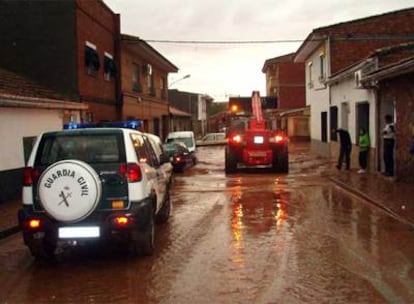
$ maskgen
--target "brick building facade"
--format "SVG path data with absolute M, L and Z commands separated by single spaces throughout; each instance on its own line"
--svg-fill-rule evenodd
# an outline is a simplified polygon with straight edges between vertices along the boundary
M 372 51 L 386 46 L 395 45 L 407 41 L 412 40 L 414 17 L 414 9 L 410 8 L 368 17 L 316 29 L 311 33 L 316 35 L 314 38 L 330 37 L 329 51 L 331 56 L 330 69 L 332 75 L 346 68 L 365 57 Z
M 119 54 L 120 16 L 113 13 L 102 0 L 86 1 L 79 0 L 67 1 L 0 1 L 0 17 L 2 21 L 0 29 L 2 40 L 0 47 L 0 66 L 37 80 L 40 84 L 55 90 L 70 99 L 86 104 L 90 109 L 82 113 L 82 120 L 89 121 L 111 120 L 119 117 L 120 104 L 116 64 Z M 66 120 L 75 119 L 67 116 Z
M 293 62 L 294 57 L 294 53 L 266 60 L 262 69 L 262 72 L 266 74 L 266 95 L 278 98 L 277 99 L 277 109 L 282 110 L 300 108 L 304 107 L 306 103 L 305 98 L 305 72 L 303 63 L 297 63 Z
M 396 130 L 396 141 L 394 158 L 395 176 L 398 180 L 409 182 L 414 182 L 414 155 L 409 153 L 410 145 L 413 143 L 414 137 L 414 44 L 406 44 L 392 48 L 383 49 L 376 54 L 378 60 L 382 59 L 383 65 L 363 78 L 364 83 L 375 83 L 376 96 L 380 105 L 378 119 L 380 124 L 383 128 L 384 124 L 383 117 L 385 113 L 383 108 L 387 108 L 391 103 L 394 110 L 394 119 Z M 380 153 L 379 159 L 380 161 L 382 156 Z M 405 57 L 401 58 L 402 54 Z M 380 131 L 378 136 L 381 136 Z
M 409 148 L 414 136 L 414 67 L 411 73 L 382 80 L 380 83 L 382 88 L 380 91 L 379 98 L 385 100 L 391 100 L 395 101 L 396 117 L 396 137 L 395 160 L 395 167 L 396 177 L 400 180 L 414 182 L 414 155 L 409 154 Z
M 168 95 L 168 73 L 173 72 L 177 72 L 178 68 L 169 61 L 143 40 L 130 35 L 122 34 L 121 43 L 121 79 L 122 101 L 123 106 L 122 111 L 122 119 L 140 119 L 144 121 L 144 130 L 165 138 L 170 129 L 170 119 Z
M 280 129 L 284 130 L 291 140 L 309 140 L 310 135 L 309 128 L 310 117 L 306 108 L 305 87 L 305 70 L 303 62 L 295 63 L 294 61 L 295 53 L 285 55 L 266 60 L 262 70 L 266 75 L 266 88 L 267 96 L 275 97 L 277 101 L 277 110 L 272 112 L 271 118 L 272 122 L 273 129 Z
M 76 0 L 76 29 L 78 92 L 80 101 L 89 105 L 89 115 L 83 119 L 96 121 L 105 120 L 115 120 L 120 119 L 122 105 L 120 96 L 119 69 L 118 65 L 120 53 L 119 47 L 120 39 L 120 18 L 119 14 L 114 14 L 110 8 L 105 5 L 103 1 L 88 1 Z M 95 55 L 99 60 L 99 69 L 92 68 Z M 91 52 L 95 51 L 94 56 Z

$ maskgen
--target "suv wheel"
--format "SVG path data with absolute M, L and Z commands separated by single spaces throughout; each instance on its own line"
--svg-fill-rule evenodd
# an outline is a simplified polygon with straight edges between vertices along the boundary
M 228 174 L 235 173 L 237 170 L 237 161 L 235 157 L 230 148 L 226 147 L 225 152 L 225 173 Z
M 273 163 L 272 168 L 274 172 L 284 173 L 288 173 L 289 171 L 289 160 L 288 155 L 281 155 L 275 151 L 273 154 Z
M 169 218 L 171 210 L 171 206 L 170 193 L 169 187 L 167 187 L 166 191 L 165 200 L 163 205 L 159 211 L 156 217 L 156 222 L 161 224 L 167 222 Z
M 155 229 L 155 218 L 154 213 L 152 208 L 148 208 L 148 213 L 146 216 L 147 221 L 144 230 L 138 231 L 136 238 L 132 239 L 130 246 L 131 252 L 133 256 L 149 256 L 154 253 Z

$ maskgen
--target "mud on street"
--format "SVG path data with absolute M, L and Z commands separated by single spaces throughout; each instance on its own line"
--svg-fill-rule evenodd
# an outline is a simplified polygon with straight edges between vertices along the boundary
M 348 194 L 327 179 L 328 174 L 336 174 L 325 160 L 310 156 L 307 145 L 292 145 L 290 149 L 290 173 L 284 175 L 266 172 L 244 172 L 226 176 L 224 172 L 224 146 L 200 147 L 197 152 L 198 164 L 175 176 L 172 192 L 173 211 L 169 222 L 156 228 L 156 253 L 150 257 L 129 259 L 116 250 L 102 251 L 97 248 L 83 248 L 66 254 L 56 263 L 35 263 L 18 233 L 0 241 L 0 303 L 414 303 L 414 232 L 370 204 Z

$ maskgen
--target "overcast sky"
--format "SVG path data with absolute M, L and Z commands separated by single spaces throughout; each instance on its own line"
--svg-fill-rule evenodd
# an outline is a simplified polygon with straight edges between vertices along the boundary
M 303 41 L 313 29 L 369 16 L 406 8 L 413 7 L 413 0 L 316 0 L 310 1 L 296 0 L 135 0 L 103 0 L 114 12 L 121 15 L 121 33 L 137 36 L 146 41 L 179 69 L 178 73 L 169 74 L 169 82 L 178 81 L 170 87 L 178 90 L 211 95 L 217 101 L 227 101 L 229 96 L 250 96 L 253 90 L 259 90 L 263 97 L 265 93 L 265 76 L 261 71 L 265 60 L 294 52 L 299 48 L 302 42 L 259 43 L 247 44 L 223 44 L 171 43 L 149 42 L 153 40 L 184 41 L 287 41 L 296 40 Z M 192 75 L 188 79 L 178 80 L 188 74 Z

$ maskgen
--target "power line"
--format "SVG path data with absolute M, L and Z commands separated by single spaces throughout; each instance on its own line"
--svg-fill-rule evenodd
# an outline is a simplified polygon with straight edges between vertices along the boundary
M 216 45 L 229 44 L 233 45 L 242 44 L 263 44 L 284 43 L 299 43 L 304 41 L 299 39 L 277 40 L 259 40 L 237 41 L 226 41 L 202 40 L 204 41 L 198 40 L 163 40 L 147 39 L 146 42 L 153 43 L 158 43 L 179 44 L 218 44 Z
M 259 44 L 265 44 L 288 43 L 302 43 L 306 40 L 302 39 L 292 39 L 270 40 L 170 40 L 166 39 L 162 40 L 158 39 L 146 39 L 145 41 L 149 43 L 156 43 L 179 44 L 199 44 L 222 45 L 226 44 L 229 45 L 236 45 Z M 414 35 L 380 35 L 360 36 L 348 35 L 343 37 L 335 36 L 331 36 L 331 41 L 370 41 L 377 40 L 381 41 L 388 40 L 414 40 Z M 321 37 L 315 38 L 315 37 L 310 40 L 313 41 L 324 41 L 327 37 Z
M 306 39 L 291 39 L 269 40 L 184 40 L 162 39 L 140 39 L 148 43 L 182 44 L 191 45 L 260 45 L 269 44 L 292 43 L 304 43 Z M 379 35 L 359 36 L 349 35 L 344 37 L 334 36 L 330 37 L 330 41 L 352 41 L 356 42 L 379 41 L 390 41 L 394 40 L 399 41 L 414 41 L 414 35 Z M 18 36 L 14 36 L 9 33 L 8 35 L 4 35 L 0 38 L 0 42 L 5 42 L 14 43 L 22 41 L 47 42 L 58 39 L 57 37 L 44 37 L 44 35 Z M 313 37 L 308 41 L 324 41 L 327 37 Z

